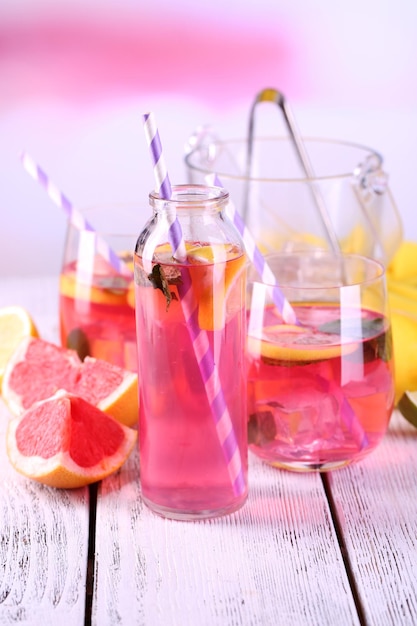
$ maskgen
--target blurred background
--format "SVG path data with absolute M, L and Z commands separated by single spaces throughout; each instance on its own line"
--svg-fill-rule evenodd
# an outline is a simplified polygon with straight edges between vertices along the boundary
M 405 237 L 417 241 L 417 223 L 412 196 L 417 135 L 417 3 L 413 0 L 352 0 L 344 4 L 326 0 L 230 0 L 226 3 L 221 0 L 154 0 L 147 2 L 127 0 L 1 0 L 0 11 L 0 275 L 57 274 L 60 267 L 66 222 L 64 213 L 55 207 L 38 185 L 32 181 L 19 162 L 19 154 L 25 149 L 76 205 L 81 207 L 103 201 L 132 201 L 138 204 L 138 233 L 149 215 L 147 196 L 155 182 L 142 128 L 142 113 L 154 110 L 172 183 L 185 182 L 184 145 L 198 125 L 209 124 L 224 138 L 245 137 L 250 107 L 257 92 L 266 86 L 280 89 L 289 100 L 302 134 L 347 140 L 371 146 L 383 154 L 391 189 L 403 220 Z M 275 117 L 269 115 L 259 122 L 259 132 L 286 133 L 277 109 Z

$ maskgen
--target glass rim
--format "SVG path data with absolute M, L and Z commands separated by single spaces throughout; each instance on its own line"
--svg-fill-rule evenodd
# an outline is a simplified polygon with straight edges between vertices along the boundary
M 291 290 L 316 291 L 325 289 L 330 290 L 334 289 L 338 290 L 355 286 L 365 286 L 373 283 L 378 280 L 385 279 L 386 273 L 386 267 L 379 261 L 371 257 L 355 253 L 336 254 L 330 251 L 325 250 L 315 251 L 302 250 L 289 252 L 279 251 L 270 253 L 264 256 L 265 261 L 268 263 L 271 259 L 276 258 L 286 259 L 293 258 L 309 258 L 316 261 L 327 259 L 333 262 L 337 259 L 343 262 L 347 260 L 358 261 L 362 264 L 362 267 L 373 267 L 375 271 L 373 276 L 358 280 L 350 280 L 342 284 L 296 284 L 289 282 L 283 282 L 278 279 L 275 285 L 270 282 L 248 277 L 247 286 L 258 284 L 266 288 L 270 288 L 277 286 L 281 289 Z
M 343 179 L 348 178 L 354 175 L 354 169 L 334 174 L 320 175 L 315 175 L 312 179 L 306 176 L 282 177 L 276 177 L 248 176 L 241 174 L 235 174 L 229 173 L 219 170 L 214 170 L 206 168 L 192 162 L 192 157 L 203 150 L 207 149 L 207 145 L 198 145 L 193 148 L 185 155 L 184 160 L 186 164 L 190 169 L 201 173 L 205 175 L 215 172 L 221 180 L 262 182 L 265 183 L 304 183 L 314 181 L 321 181 Z M 376 169 L 382 167 L 383 161 L 383 157 L 378 151 L 363 144 L 343 140 L 311 136 L 305 136 L 301 138 L 304 143 L 318 143 L 356 149 L 361 151 L 368 156 L 376 157 L 377 165 Z M 253 139 L 253 144 L 264 142 L 292 142 L 291 137 L 278 135 L 276 136 L 267 136 L 257 137 Z M 243 138 L 232 138 L 223 140 L 217 139 L 212 141 L 210 145 L 227 147 L 229 145 L 247 144 L 247 139 Z
M 172 194 L 170 198 L 165 198 L 154 190 L 149 193 L 149 199 L 153 208 L 157 205 L 163 208 L 175 204 L 176 209 L 180 210 L 184 209 L 201 208 L 203 201 L 206 208 L 223 206 L 229 199 L 229 192 L 223 187 L 212 185 L 185 183 L 183 184 L 172 185 Z

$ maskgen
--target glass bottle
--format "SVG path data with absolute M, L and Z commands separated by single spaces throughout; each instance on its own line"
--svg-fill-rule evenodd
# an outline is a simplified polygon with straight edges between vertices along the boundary
M 199 185 L 179 185 L 173 187 L 171 199 L 167 200 L 152 192 L 149 197 L 153 214 L 138 238 L 135 251 L 135 286 L 136 320 L 140 398 L 139 438 L 141 487 L 144 501 L 155 512 L 166 517 L 185 520 L 209 518 L 230 513 L 241 507 L 247 498 L 247 432 L 245 359 L 246 325 L 246 259 L 240 235 L 224 213 L 230 196 L 224 189 Z M 179 234 L 180 248 L 176 249 L 175 234 Z

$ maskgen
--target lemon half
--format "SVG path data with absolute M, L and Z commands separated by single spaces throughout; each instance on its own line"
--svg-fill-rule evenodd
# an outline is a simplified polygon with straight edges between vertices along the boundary
M 38 331 L 29 313 L 23 307 L 17 306 L 9 306 L 0 309 L 0 389 L 6 365 L 8 361 L 19 344 L 25 337 L 38 337 Z

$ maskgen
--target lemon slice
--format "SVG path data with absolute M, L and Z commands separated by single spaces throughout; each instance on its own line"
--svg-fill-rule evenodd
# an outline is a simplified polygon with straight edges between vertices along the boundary
M 193 246 L 187 250 L 187 258 L 193 262 L 212 263 L 225 262 L 229 254 L 232 248 L 232 244 L 211 244 L 213 245 Z
M 417 391 L 406 391 L 402 396 L 399 401 L 397 407 L 408 422 L 410 422 L 413 426 L 417 427 Z
M 8 306 L 0 309 L 0 388 L 7 363 L 17 347 L 24 338 L 29 337 L 38 337 L 38 332 L 30 315 L 25 309 L 19 306 Z
M 259 337 L 252 335 L 248 336 L 248 351 L 255 356 L 260 356 L 272 361 L 287 362 L 317 361 L 332 358 L 353 352 L 358 347 L 356 342 L 341 344 L 339 335 L 319 331 L 306 327 L 281 324 L 279 325 L 267 326 L 263 328 Z
M 94 286 L 79 282 L 75 273 L 71 274 L 62 274 L 60 278 L 60 294 L 68 298 L 84 300 L 99 304 L 112 305 L 125 305 L 127 301 L 126 281 L 123 279 L 120 280 L 120 284 L 113 280 L 113 287 L 109 281 L 104 287 L 104 281 L 102 286 Z

